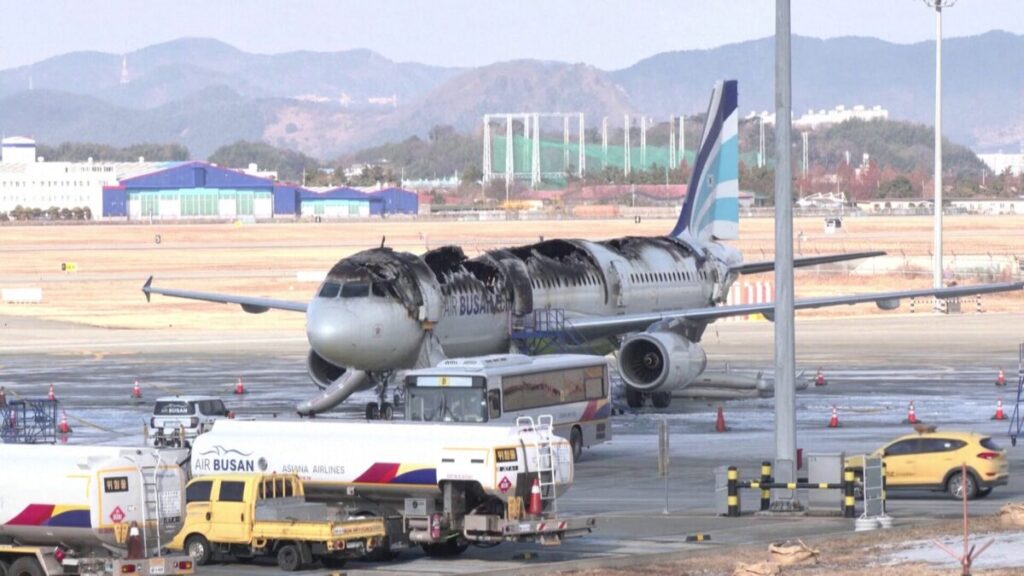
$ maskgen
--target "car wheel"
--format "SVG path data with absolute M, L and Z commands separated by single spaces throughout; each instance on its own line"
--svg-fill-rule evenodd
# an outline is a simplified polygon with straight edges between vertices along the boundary
M 285 544 L 280 547 L 277 552 L 277 562 L 280 569 L 287 572 L 297 571 L 301 564 L 301 556 L 298 547 L 294 544 Z
M 965 477 L 959 472 L 955 472 L 949 479 L 947 483 L 947 490 L 951 497 L 956 500 L 961 500 L 964 496 L 965 491 L 968 500 L 975 498 L 978 492 L 977 482 L 969 472 Z
M 188 537 L 185 542 L 185 550 L 195 564 L 200 566 L 205 565 L 210 561 L 212 553 L 211 545 L 203 535 L 195 534 Z
M 582 432 L 578 426 L 574 426 L 571 431 L 570 436 L 570 444 L 574 463 L 577 462 L 581 459 L 583 451 L 583 443 Z

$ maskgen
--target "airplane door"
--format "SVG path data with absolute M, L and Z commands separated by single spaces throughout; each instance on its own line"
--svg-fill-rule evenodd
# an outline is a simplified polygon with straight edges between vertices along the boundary
M 612 261 L 609 266 L 607 276 L 607 290 L 606 303 L 614 305 L 617 308 L 624 308 L 626 304 L 624 294 L 622 277 L 614 261 Z

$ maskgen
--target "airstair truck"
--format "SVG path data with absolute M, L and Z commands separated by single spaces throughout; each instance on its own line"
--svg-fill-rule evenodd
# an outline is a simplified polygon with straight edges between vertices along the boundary
M 307 498 L 344 505 L 352 515 L 378 515 L 388 519 L 390 547 L 418 543 L 428 555 L 446 556 L 461 553 L 470 544 L 524 541 L 558 544 L 563 538 L 591 532 L 594 518 L 559 514 L 556 499 L 573 484 L 573 464 L 570 443 L 552 433 L 550 417 L 542 417 L 538 424 L 527 418 L 512 426 L 466 425 L 386 422 L 264 421 L 219 420 L 211 431 L 198 437 L 192 449 L 191 465 L 194 476 L 252 472 L 294 473 L 302 478 Z M 541 493 L 531 499 L 535 488 Z
M 0 574 L 23 576 L 48 576 L 65 575 L 94 576 L 116 574 L 159 575 L 190 574 L 194 572 L 192 560 L 186 555 L 160 555 L 161 550 L 177 532 L 181 524 L 186 473 L 179 465 L 184 451 L 158 452 L 150 448 L 0 444 Z

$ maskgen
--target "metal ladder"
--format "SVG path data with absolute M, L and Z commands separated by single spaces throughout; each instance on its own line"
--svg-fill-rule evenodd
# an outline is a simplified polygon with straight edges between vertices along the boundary
M 533 418 L 529 416 L 519 416 L 516 421 L 517 428 L 532 434 L 537 455 L 537 472 L 543 508 L 550 513 L 557 516 L 557 471 L 556 454 L 553 447 L 553 415 L 540 415 L 535 424 Z
M 1016 402 L 1014 406 L 1008 432 L 1009 434 L 1012 446 L 1016 446 L 1018 437 L 1021 437 L 1021 431 L 1024 426 L 1024 411 L 1022 411 L 1022 404 L 1024 404 L 1024 343 L 1021 343 L 1019 347 L 1018 381 Z

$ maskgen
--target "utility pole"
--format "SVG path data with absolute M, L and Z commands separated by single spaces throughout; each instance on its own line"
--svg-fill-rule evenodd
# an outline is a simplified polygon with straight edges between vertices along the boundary
M 795 364 L 793 241 L 791 163 L 791 35 L 790 0 L 776 0 L 775 49 L 775 117 L 776 123 L 775 150 L 775 273 L 776 299 L 774 309 L 774 349 L 775 384 L 774 388 L 776 457 L 775 466 L 775 482 L 796 483 Z M 783 512 L 801 509 L 794 490 L 775 490 L 772 499 L 771 510 Z
M 935 84 L 935 124 L 934 131 L 935 135 L 934 154 L 934 210 L 933 271 L 933 288 L 939 288 L 943 287 L 942 228 L 943 203 L 942 198 L 942 110 L 941 99 L 942 79 L 941 74 L 942 66 L 941 62 L 942 28 L 942 8 L 952 7 L 958 0 L 924 0 L 924 3 L 935 11 L 936 19 L 936 61 Z M 940 300 L 936 299 L 935 304 L 935 311 L 941 311 L 943 306 Z

